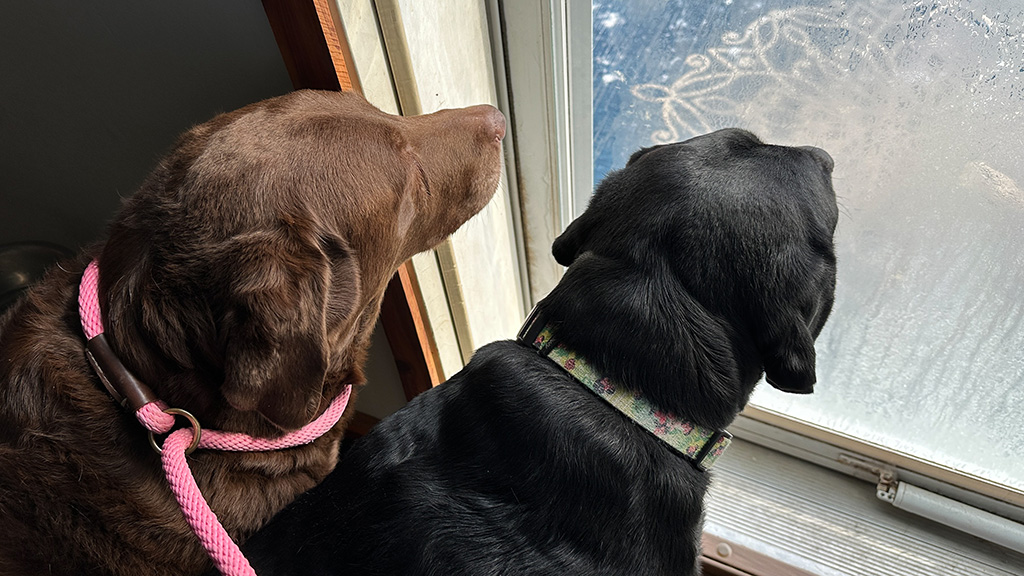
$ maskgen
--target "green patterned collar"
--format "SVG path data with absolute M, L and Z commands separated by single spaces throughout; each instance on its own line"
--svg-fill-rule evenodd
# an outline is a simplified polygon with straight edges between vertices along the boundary
M 672 414 L 660 409 L 638 393 L 631 391 L 601 375 L 583 358 L 554 341 L 550 327 L 539 320 L 536 310 L 527 320 L 519 334 L 518 341 L 533 348 L 563 368 L 588 389 L 689 460 L 699 469 L 708 470 L 731 442 L 731 434 L 724 430 L 713 430 L 676 417 Z

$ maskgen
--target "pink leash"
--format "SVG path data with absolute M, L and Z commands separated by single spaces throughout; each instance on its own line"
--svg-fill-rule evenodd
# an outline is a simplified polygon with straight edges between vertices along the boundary
M 136 381 L 132 385 L 143 388 L 142 396 L 127 394 L 118 386 L 112 386 L 109 381 L 127 377 L 117 373 L 128 371 L 120 366 L 102 366 L 112 360 L 96 361 L 102 355 L 96 346 L 106 346 L 103 331 L 98 295 L 98 264 L 93 260 L 84 272 L 79 295 L 79 308 L 84 332 L 89 343 L 89 358 L 108 390 L 122 405 L 130 403 L 136 408 L 136 417 L 150 432 L 152 445 L 159 451 L 167 480 L 185 518 L 223 576 L 255 576 L 255 572 L 221 524 L 203 497 L 188 466 L 186 455 L 198 448 L 229 451 L 271 451 L 310 443 L 334 427 L 346 408 L 351 390 L 349 385 L 332 402 L 323 414 L 301 429 L 274 439 L 255 438 L 246 434 L 201 429 L 193 416 L 183 410 L 171 408 L 161 401 L 154 399 L 144 385 Z M 191 427 L 172 431 L 177 413 L 190 421 Z M 168 434 L 161 450 L 152 439 L 152 434 Z

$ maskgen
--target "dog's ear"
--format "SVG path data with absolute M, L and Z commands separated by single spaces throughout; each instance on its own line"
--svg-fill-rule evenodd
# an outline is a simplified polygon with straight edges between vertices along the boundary
M 222 335 L 225 354 L 222 394 L 232 407 L 245 411 L 255 410 L 281 429 L 294 430 L 309 422 L 319 403 L 329 362 L 328 319 L 339 314 L 329 304 L 332 280 L 348 270 L 357 290 L 358 271 L 343 239 L 316 233 L 308 222 L 292 219 L 275 229 L 233 237 L 223 255 L 230 280 Z
M 777 389 L 791 393 L 808 394 L 812 392 L 816 381 L 816 355 L 814 347 L 814 340 L 807 325 L 802 317 L 795 312 L 787 318 L 788 321 L 775 332 L 762 356 L 767 382 Z
M 807 394 L 812 392 L 816 381 L 816 357 L 814 342 L 830 314 L 834 300 L 835 278 L 835 266 L 825 266 L 815 279 L 803 281 L 803 293 L 784 300 L 775 313 L 770 315 L 771 320 L 763 332 L 767 336 L 762 341 L 762 358 L 767 380 L 773 387 L 786 392 Z
M 572 264 L 580 253 L 590 234 L 592 228 L 587 211 L 571 223 L 564 232 L 556 238 L 552 246 L 552 253 L 556 261 L 563 266 L 568 266 Z

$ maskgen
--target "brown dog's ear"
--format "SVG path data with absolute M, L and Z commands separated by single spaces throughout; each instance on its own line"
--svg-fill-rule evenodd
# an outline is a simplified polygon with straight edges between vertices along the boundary
M 802 394 L 812 393 L 816 380 L 816 356 L 813 338 L 808 327 L 798 313 L 794 313 L 789 324 L 781 329 L 769 344 L 762 358 L 767 382 L 777 389 L 786 392 Z
M 292 219 L 277 229 L 238 236 L 230 240 L 223 263 L 230 285 L 222 335 L 225 350 L 223 395 L 232 407 L 244 411 L 255 410 L 284 431 L 297 429 L 309 422 L 319 404 L 329 361 L 327 334 L 328 316 L 339 312 L 328 307 L 333 276 L 340 270 L 351 268 L 353 283 L 359 281 L 355 267 L 343 239 L 316 234 L 309 223 Z
M 556 261 L 563 266 L 568 266 L 572 264 L 580 253 L 583 246 L 586 242 L 590 233 L 592 227 L 589 223 L 589 219 L 586 212 L 571 223 L 564 232 L 556 238 L 552 246 L 552 253 Z

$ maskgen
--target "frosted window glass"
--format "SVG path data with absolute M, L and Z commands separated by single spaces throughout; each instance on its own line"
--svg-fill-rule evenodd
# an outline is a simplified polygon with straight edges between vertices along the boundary
M 790 396 L 761 385 L 752 400 L 756 404 L 1024 491 L 1024 120 L 1024 7 L 1016 0 L 849 1 L 845 2 L 619 0 L 594 4 L 595 179 L 622 165 L 636 147 L 681 139 L 726 126 L 746 127 L 772 143 L 821 146 L 836 159 L 834 182 L 842 213 L 837 234 L 839 273 L 835 311 L 817 343 L 819 384 L 812 396 Z

